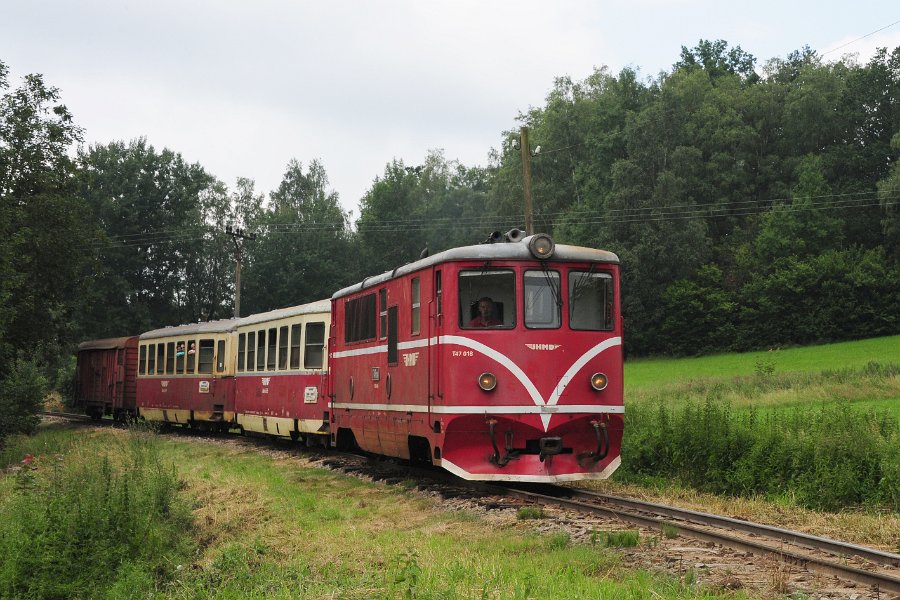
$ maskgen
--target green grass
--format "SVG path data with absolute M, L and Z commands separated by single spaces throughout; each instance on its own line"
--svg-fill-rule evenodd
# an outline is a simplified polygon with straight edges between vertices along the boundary
M 789 348 L 743 353 L 733 353 L 692 358 L 670 359 L 640 359 L 625 361 L 625 377 L 626 401 L 630 392 L 685 382 L 696 379 L 727 378 L 738 376 L 752 376 L 771 367 L 775 373 L 798 372 L 817 372 L 849 368 L 861 368 L 871 361 L 900 364 L 900 335 L 887 337 L 798 348 Z
M 171 538 L 171 545 L 128 560 L 103 559 L 102 564 L 110 575 L 64 595 L 85 598 L 389 598 L 445 599 L 466 598 L 713 598 L 714 594 L 674 578 L 624 568 L 616 552 L 573 542 L 566 533 L 537 534 L 515 518 L 500 523 L 466 512 L 441 510 L 439 502 L 404 489 L 364 481 L 311 466 L 300 458 L 161 436 L 153 441 L 152 452 L 161 465 L 175 465 L 182 488 L 177 497 L 189 505 L 191 522 L 180 527 L 183 538 Z M 66 432 L 56 431 L 16 441 L 22 451 L 51 446 L 62 452 L 61 468 L 91 465 L 88 449 L 98 455 L 103 448 L 129 451 L 131 433 L 108 431 L 92 434 L 89 447 L 82 448 Z M 76 555 L 53 556 L 41 554 L 9 585 L 27 585 L 27 581 L 50 576 L 58 564 L 72 571 Z M 13 475 L 0 477 L 0 505 L 4 508 L 22 498 Z M 53 477 L 43 455 L 39 455 L 36 477 Z M 132 499 L 138 507 L 141 488 L 154 498 L 150 486 L 137 486 Z M 143 509 L 134 512 L 157 523 L 166 520 Z M 0 555 L 0 569 L 10 571 L 10 555 Z M 65 487 L 72 493 L 80 487 L 68 478 Z M 30 594 L 11 592 L 6 588 L 6 597 L 26 597 Z M 54 535 L 70 540 L 63 529 Z M 31 597 L 52 596 L 39 591 Z M 67 442 L 52 442 L 54 435 Z
M 820 346 L 689 359 L 635 361 L 626 364 L 626 428 L 622 453 L 623 465 L 615 479 L 635 483 L 667 480 L 702 491 L 732 495 L 792 498 L 801 507 L 831 510 L 859 506 L 900 511 L 900 336 Z

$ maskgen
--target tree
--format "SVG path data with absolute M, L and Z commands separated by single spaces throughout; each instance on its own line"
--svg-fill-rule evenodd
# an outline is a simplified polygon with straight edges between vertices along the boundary
M 17 360 L 32 361 L 41 369 L 51 371 L 61 355 L 69 352 L 73 336 L 73 299 L 77 294 L 80 273 L 89 260 L 86 246 L 97 236 L 75 187 L 75 165 L 70 157 L 71 146 L 81 140 L 82 132 L 65 106 L 61 102 L 58 88 L 46 85 L 41 75 L 27 75 L 19 88 L 8 92 L 8 68 L 0 61 L 0 175 L 0 380 L 4 379 Z
M 247 263 L 242 293 L 242 313 L 259 312 L 329 298 L 337 289 L 352 282 L 356 275 L 356 265 L 351 246 L 348 217 L 340 206 L 338 193 L 328 190 L 328 178 L 323 165 L 314 159 L 305 172 L 301 162 L 291 159 L 277 190 L 270 194 L 270 203 L 250 223 L 258 235 L 256 240 L 246 245 Z
M 198 164 L 189 164 L 178 154 L 168 149 L 158 152 L 143 137 L 126 144 L 119 140 L 104 146 L 96 145 L 79 154 L 81 191 L 106 237 L 105 242 L 93 245 L 101 268 L 86 275 L 85 288 L 99 296 L 89 299 L 84 309 L 85 333 L 91 337 L 128 335 L 161 326 L 224 315 L 191 293 L 185 287 L 191 284 L 214 288 L 224 276 L 220 268 L 209 268 L 200 260 L 209 241 L 216 201 L 224 202 L 222 190 L 217 191 L 214 179 Z

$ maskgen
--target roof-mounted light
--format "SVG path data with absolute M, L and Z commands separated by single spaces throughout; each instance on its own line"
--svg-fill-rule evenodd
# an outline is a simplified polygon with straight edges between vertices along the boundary
M 533 236 L 529 242 L 529 250 L 534 257 L 540 260 L 546 260 L 552 257 L 555 248 L 555 244 L 550 236 L 545 234 L 538 234 Z

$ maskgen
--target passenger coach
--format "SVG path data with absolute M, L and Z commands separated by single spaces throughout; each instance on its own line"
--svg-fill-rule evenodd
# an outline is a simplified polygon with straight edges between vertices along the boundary
M 236 321 L 232 319 L 162 328 L 140 335 L 137 381 L 137 402 L 139 415 L 148 420 L 222 430 L 227 430 L 236 422 L 234 396 L 234 352 L 232 336 Z
M 333 295 L 329 390 L 332 401 L 332 435 L 337 446 L 356 446 L 373 453 L 432 462 L 464 478 L 482 480 L 559 481 L 607 477 L 618 467 L 623 425 L 622 378 L 622 323 L 619 310 L 619 260 L 615 254 L 601 250 L 555 244 L 548 235 L 524 236 L 515 229 L 504 236 L 494 233 L 492 243 L 451 249 L 343 289 Z
M 326 300 L 250 316 L 238 320 L 236 324 L 237 346 L 235 388 L 237 423 L 243 430 L 296 439 L 303 439 L 308 443 L 327 444 L 329 432 L 328 400 L 325 394 L 327 335 L 330 323 L 330 303 Z

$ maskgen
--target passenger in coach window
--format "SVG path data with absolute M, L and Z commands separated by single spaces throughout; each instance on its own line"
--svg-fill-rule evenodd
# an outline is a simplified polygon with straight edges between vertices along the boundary
M 176 357 L 179 357 L 184 356 L 185 352 L 185 346 L 183 342 L 179 342 L 176 348 Z
M 195 354 L 195 342 L 190 342 L 190 346 L 189 349 L 188 354 Z
M 478 315 L 468 323 L 468 327 L 477 327 L 475 328 L 498 326 L 504 324 L 495 317 L 495 305 L 493 301 L 490 297 L 483 297 L 478 302 Z

